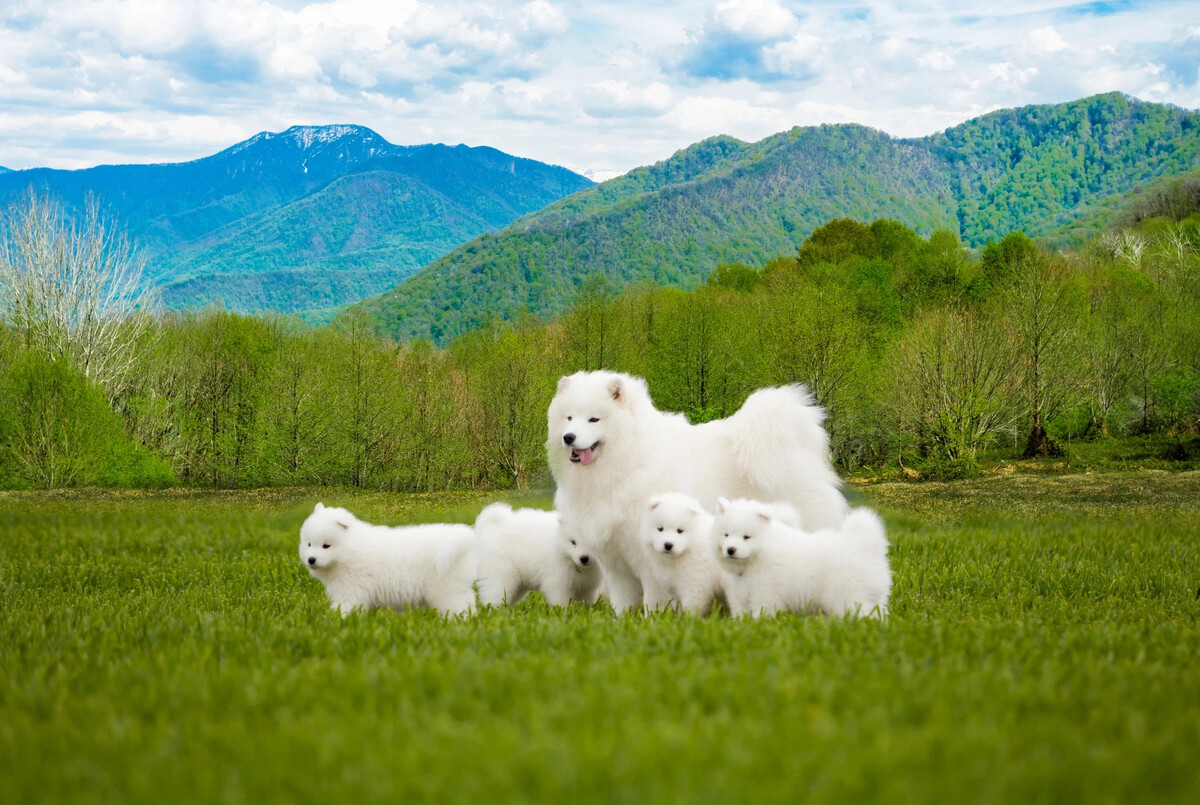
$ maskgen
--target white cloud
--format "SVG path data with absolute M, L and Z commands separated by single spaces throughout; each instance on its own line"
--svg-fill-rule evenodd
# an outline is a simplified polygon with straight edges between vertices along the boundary
M 808 70 L 813 62 L 824 53 L 823 41 L 815 35 L 800 31 L 787 41 L 777 43 L 764 49 L 763 54 L 764 65 L 769 70 L 783 74 L 791 74 Z
M 1051 26 L 1047 26 L 1031 30 L 1025 41 L 1034 52 L 1047 54 L 1057 52 L 1066 49 L 1068 45 L 1065 39 Z
M 919 67 L 927 70 L 938 71 L 946 71 L 950 69 L 954 66 L 955 62 L 953 58 L 944 52 L 939 50 L 932 50 L 923 54 L 919 57 L 917 62 Z

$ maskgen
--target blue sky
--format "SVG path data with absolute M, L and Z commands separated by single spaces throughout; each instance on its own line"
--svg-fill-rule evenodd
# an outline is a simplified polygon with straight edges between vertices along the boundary
M 303 0 L 0 0 L 0 165 L 16 169 L 38 166 L 75 168 L 107 163 L 178 161 L 208 155 L 263 130 L 279 131 L 293 124 L 355 123 L 371 127 L 393 143 L 448 142 L 482 145 L 604 176 L 665 158 L 681 147 L 719 133 L 752 141 L 796 125 L 857 122 L 900 136 L 923 136 L 997 108 L 1064 101 L 1112 90 L 1193 109 L 1200 107 L 1200 2 L 1065 2 L 1020 0 L 988 5 L 944 2 L 788 2 L 781 0 L 442 2 L 339 0 L 314 4 Z

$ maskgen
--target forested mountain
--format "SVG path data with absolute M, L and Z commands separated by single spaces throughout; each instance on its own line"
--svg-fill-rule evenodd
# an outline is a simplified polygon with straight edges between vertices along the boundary
M 92 193 L 146 250 L 148 281 L 159 287 L 169 308 L 217 302 L 239 311 L 302 310 L 341 304 L 381 291 L 457 245 L 481 233 L 502 228 L 520 216 L 593 183 L 565 169 L 508 155 L 491 148 L 441 145 L 395 146 L 371 130 L 357 126 L 296 127 L 281 133 L 263 133 L 212 156 L 186 163 L 110 166 L 74 171 L 35 169 L 0 174 L 0 203 L 10 203 L 32 187 L 61 199 L 69 208 L 81 206 Z
M 757 263 L 793 251 L 820 224 L 833 218 L 893 218 L 923 233 L 947 228 L 973 247 L 1017 229 L 1036 237 L 1062 231 L 1116 194 L 1148 180 L 1200 167 L 1200 114 L 1112 93 L 1069 103 L 994 112 L 928 138 L 901 140 L 854 124 L 796 128 L 751 144 L 721 136 L 702 141 L 665 160 L 568 197 L 520 220 L 499 234 L 486 234 L 432 263 L 391 291 L 360 305 L 381 332 L 404 338 L 425 337 L 440 343 L 493 317 L 512 318 L 524 311 L 550 315 L 566 309 L 588 276 L 602 272 L 617 287 L 645 280 L 692 287 L 718 265 L 734 262 Z

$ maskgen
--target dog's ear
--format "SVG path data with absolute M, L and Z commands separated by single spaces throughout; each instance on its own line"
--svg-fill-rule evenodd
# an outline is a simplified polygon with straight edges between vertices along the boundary
M 728 500 L 722 497 L 718 497 L 717 501 L 717 505 L 716 509 L 717 513 L 725 513 L 726 509 L 729 504 Z
M 757 516 L 766 523 L 770 523 L 772 518 L 769 513 L 761 511 L 757 512 Z
M 563 376 L 558 380 L 557 387 L 557 393 L 561 393 L 565 391 L 569 384 L 570 380 L 569 376 Z
M 317 502 L 314 508 L 314 512 L 319 512 L 324 510 L 326 508 L 322 502 Z
M 660 495 L 655 495 L 650 497 L 648 501 L 650 510 L 653 510 L 662 504 L 662 499 Z
M 617 402 L 623 402 L 626 397 L 626 393 L 621 378 L 613 378 L 608 385 L 608 391 L 612 399 Z
M 337 525 L 341 527 L 342 529 L 347 530 L 350 528 L 349 524 L 343 522 L 339 520 L 335 521 Z

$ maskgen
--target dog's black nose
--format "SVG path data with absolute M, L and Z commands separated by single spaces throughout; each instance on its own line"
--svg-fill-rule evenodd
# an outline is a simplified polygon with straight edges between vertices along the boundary
M 673 543 L 669 542 L 665 543 L 664 544 L 664 549 L 666 552 L 670 552 L 673 548 Z
M 316 562 L 316 558 L 314 557 L 309 557 L 308 560 L 308 564 L 311 566 L 315 566 Z
M 734 547 L 730 547 L 726 549 L 726 553 L 730 556 L 734 556 L 736 553 L 736 548 Z
M 590 560 L 589 556 L 584 555 L 580 557 L 579 561 L 581 565 L 587 565 Z
M 573 444 L 576 439 L 576 435 L 573 433 L 566 433 L 563 437 L 563 442 L 567 445 Z

